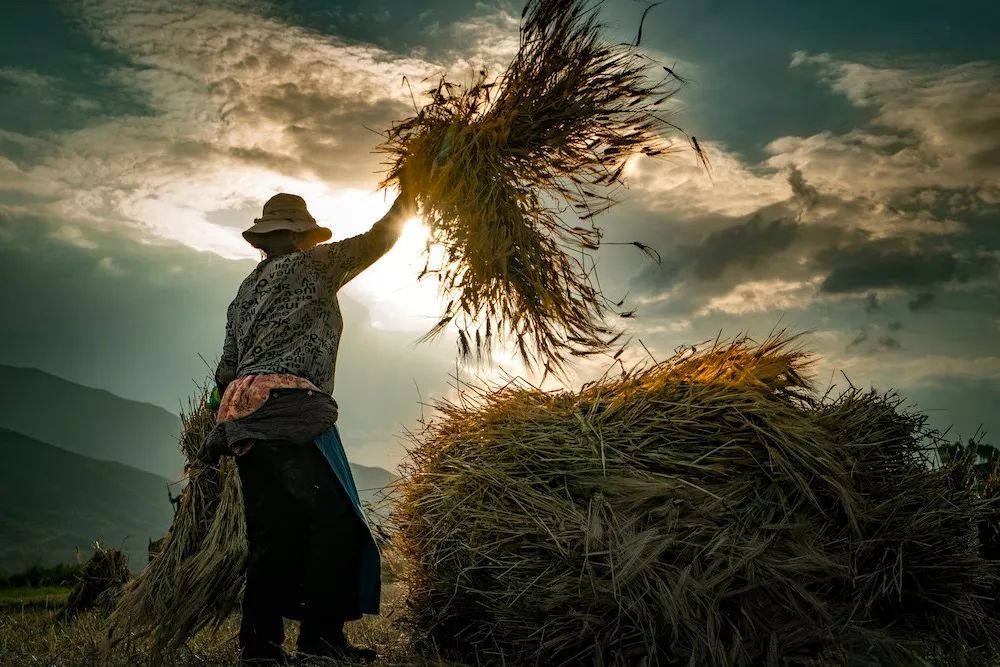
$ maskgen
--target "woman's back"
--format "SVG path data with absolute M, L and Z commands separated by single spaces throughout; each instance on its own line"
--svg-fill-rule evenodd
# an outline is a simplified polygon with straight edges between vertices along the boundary
M 310 251 L 291 253 L 263 260 L 243 282 L 228 311 L 229 327 L 236 344 L 236 376 L 269 373 L 288 373 L 307 379 L 325 392 L 333 393 L 335 366 L 343 324 L 336 293 L 338 285 L 328 283 Z
M 220 391 L 236 377 L 253 374 L 286 373 L 306 379 L 325 392 L 333 393 L 336 360 L 343 328 L 343 322 L 336 294 L 339 289 L 388 251 L 398 237 L 408 211 L 408 204 L 398 199 L 390 211 L 367 232 L 333 243 L 320 244 L 306 250 L 281 254 L 264 259 L 242 283 L 227 312 L 226 336 L 216 378 Z

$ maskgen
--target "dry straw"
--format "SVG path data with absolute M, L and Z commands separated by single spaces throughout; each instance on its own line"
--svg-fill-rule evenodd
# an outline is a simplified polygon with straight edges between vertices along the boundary
M 747 339 L 714 344 L 655 365 L 583 386 L 582 390 L 546 392 L 517 379 L 504 386 L 466 390 L 460 401 L 438 403 L 436 415 L 413 437 L 411 457 L 397 488 L 396 545 L 408 563 L 409 621 L 419 638 L 467 659 L 491 664 L 610 665 L 916 664 L 935 657 L 947 664 L 981 664 L 996 651 L 1000 629 L 992 600 L 999 580 L 997 563 L 980 555 L 980 529 L 991 522 L 996 533 L 996 485 L 986 494 L 962 461 L 933 470 L 927 451 L 938 443 L 923 417 L 903 410 L 900 397 L 850 387 L 838 395 L 815 395 L 803 375 L 809 361 L 792 338 L 777 336 L 756 345 Z
M 214 425 L 214 414 L 206 404 L 206 391 L 189 400 L 189 408 L 182 416 L 181 449 L 187 460 L 186 472 L 187 480 L 173 524 L 159 552 L 149 565 L 126 587 L 108 621 L 106 650 L 124 642 L 148 642 L 153 659 L 164 659 L 203 628 L 221 624 L 233 609 L 242 589 L 247 548 L 246 528 L 241 487 L 234 457 L 222 457 L 217 464 L 209 464 L 199 459 L 204 438 Z
M 76 576 L 76 583 L 69 596 L 66 605 L 59 616 L 63 619 L 68 620 L 88 610 L 113 606 L 116 599 L 131 577 L 127 555 L 120 550 L 103 547 L 100 543 L 96 543 L 94 552 Z
M 634 45 L 608 42 L 596 17 L 600 4 L 579 0 L 530 0 L 523 11 L 519 51 L 505 72 L 494 80 L 483 70 L 466 86 L 442 79 L 429 93 L 432 102 L 387 132 L 381 150 L 391 158 L 385 186 L 395 181 L 405 166 L 430 232 L 429 244 L 444 249 L 440 265 L 423 272 L 435 274 L 448 304 L 428 338 L 455 324 L 462 356 L 486 354 L 495 343 L 518 351 L 525 362 L 549 371 L 562 369 L 567 355 L 587 355 L 609 349 L 619 335 L 604 322 L 609 306 L 592 279 L 593 261 L 588 254 L 600 246 L 602 234 L 591 218 L 611 205 L 629 155 L 660 155 L 670 148 L 664 137 L 673 126 L 663 117 L 663 105 L 677 89 L 673 71 L 656 65 L 638 50 L 639 34 Z

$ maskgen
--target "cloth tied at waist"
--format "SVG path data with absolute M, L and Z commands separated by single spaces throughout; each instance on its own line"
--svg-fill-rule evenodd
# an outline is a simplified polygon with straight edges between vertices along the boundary
M 356 616 L 353 611 L 350 618 L 358 618 L 364 613 L 375 614 L 379 612 L 381 589 L 381 570 L 379 549 L 371 533 L 336 423 L 338 416 L 338 406 L 332 396 L 318 389 L 307 380 L 293 375 L 276 374 L 245 375 L 232 381 L 226 388 L 218 410 L 216 423 L 204 441 L 202 455 L 214 462 L 222 455 L 244 454 L 251 449 L 254 440 L 280 440 L 298 443 L 313 443 L 324 456 L 333 474 L 332 481 L 341 486 L 351 506 L 354 518 L 368 535 L 362 544 L 357 582 L 358 587 Z M 343 577 L 343 572 L 331 572 L 330 576 Z
M 210 458 L 226 455 L 242 455 L 250 450 L 254 440 L 290 440 L 296 442 L 309 442 L 321 435 L 336 423 L 339 411 L 334 398 L 320 390 L 308 380 L 291 374 L 261 374 L 242 376 L 234 380 L 225 388 L 217 414 L 216 424 L 206 438 L 202 452 Z

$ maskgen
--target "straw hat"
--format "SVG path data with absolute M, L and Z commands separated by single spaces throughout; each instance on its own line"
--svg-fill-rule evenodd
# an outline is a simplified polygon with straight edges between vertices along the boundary
M 296 194 L 280 193 L 270 198 L 263 206 L 262 217 L 254 219 L 254 225 L 242 233 L 243 237 L 253 245 L 253 236 L 280 230 L 288 230 L 308 234 L 308 238 L 315 243 L 321 243 L 331 238 L 332 233 L 329 229 L 319 226 L 314 218 L 308 211 L 305 200 Z

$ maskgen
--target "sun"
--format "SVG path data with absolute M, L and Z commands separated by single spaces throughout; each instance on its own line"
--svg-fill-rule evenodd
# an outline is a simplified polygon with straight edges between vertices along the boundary
M 318 181 L 293 178 L 264 170 L 229 170 L 195 182 L 164 189 L 157 197 L 141 197 L 130 203 L 128 212 L 158 236 L 203 251 L 213 252 L 229 259 L 259 260 L 259 253 L 249 246 L 240 234 L 242 228 L 213 224 L 204 213 L 218 208 L 221 201 L 235 206 L 245 206 L 247 192 L 251 192 L 262 202 L 279 191 L 301 195 L 319 224 L 332 230 L 334 241 L 364 233 L 390 209 L 396 192 L 356 187 L 340 187 Z M 370 312 L 372 326 L 381 329 L 424 333 L 440 318 L 442 306 L 434 280 L 417 280 L 426 262 L 425 250 L 429 232 L 418 218 L 408 220 L 400 238 L 389 252 L 345 287 L 342 293 L 361 302 Z M 252 214 L 247 213 L 246 225 L 251 224 Z
M 425 225 L 416 217 L 406 221 L 401 237 L 387 254 L 362 273 L 342 290 L 345 294 L 362 302 L 370 310 L 372 326 L 382 329 L 421 332 L 429 329 L 440 315 L 441 303 L 435 284 L 427 280 L 419 281 L 418 277 L 426 262 L 425 252 L 429 232 Z M 390 209 L 394 195 L 355 189 L 341 189 L 336 191 L 315 193 L 312 198 L 304 194 L 310 209 L 320 224 L 331 229 L 335 241 L 365 232 Z

